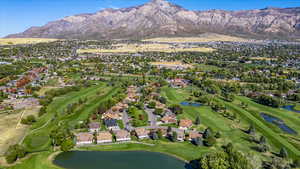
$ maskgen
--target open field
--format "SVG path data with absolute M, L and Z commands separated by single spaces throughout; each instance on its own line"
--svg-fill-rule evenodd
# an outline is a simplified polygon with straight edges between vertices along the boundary
M 189 64 L 185 64 L 181 62 L 177 61 L 175 62 L 151 62 L 150 64 L 154 66 L 161 66 L 170 67 L 174 67 L 178 66 L 186 68 L 192 68 L 193 66 Z
M 209 42 L 225 41 L 230 42 L 245 42 L 249 40 L 243 38 L 231 36 L 218 34 L 204 34 L 197 37 L 165 37 L 149 39 L 144 40 L 144 41 L 148 42 L 152 42 L 171 43 L 192 43 Z
M 26 109 L 13 111 L 8 113 L 1 113 L 0 116 L 0 156 L 4 154 L 9 146 L 18 143 L 22 140 L 26 133 L 29 127 L 20 123 L 20 120 L 24 117 L 28 116 L 29 115 L 35 115 L 39 112 L 40 106 L 35 106 L 31 107 L 27 107 Z
M 59 39 L 54 39 L 38 38 L 0 38 L 0 45 L 10 45 L 27 44 L 32 44 L 41 43 L 57 41 Z
M 167 53 L 178 52 L 211 52 L 215 50 L 211 48 L 199 47 L 194 47 L 186 48 L 178 47 L 174 47 L 170 45 L 166 44 L 118 44 L 113 46 L 116 48 L 112 49 L 81 49 L 77 50 L 77 53 L 100 53 L 98 54 L 105 53 L 129 53 L 148 52 L 163 52 Z
M 276 61 L 277 59 L 278 58 L 274 58 L 260 57 L 252 57 L 249 59 L 254 60 L 259 60 L 272 61 Z

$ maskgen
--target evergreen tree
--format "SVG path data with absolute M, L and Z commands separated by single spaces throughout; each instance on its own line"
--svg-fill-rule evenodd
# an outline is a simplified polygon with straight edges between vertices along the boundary
M 200 123 L 200 117 L 198 115 L 195 121 L 195 124 L 198 125 L 200 125 L 201 121 Z
M 288 158 L 288 154 L 287 150 L 283 147 L 283 149 L 282 147 L 279 153 L 279 156 L 283 158 Z

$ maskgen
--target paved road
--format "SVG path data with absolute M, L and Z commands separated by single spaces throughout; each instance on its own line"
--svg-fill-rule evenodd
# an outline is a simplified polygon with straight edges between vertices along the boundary
M 157 119 L 156 115 L 153 114 L 154 110 L 155 109 L 151 109 L 147 108 L 146 104 L 144 107 L 144 109 L 148 116 L 148 121 L 150 122 L 150 126 L 157 126 Z
M 132 127 L 128 116 L 128 113 L 125 111 L 123 111 L 122 120 L 124 125 L 126 129 L 131 130 L 134 128 Z

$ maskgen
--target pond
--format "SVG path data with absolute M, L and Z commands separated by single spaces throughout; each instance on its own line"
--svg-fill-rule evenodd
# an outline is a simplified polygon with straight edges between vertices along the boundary
M 126 152 L 112 151 L 105 152 L 103 151 L 73 151 L 69 152 L 60 153 L 55 159 L 53 163 L 61 167 L 69 169 L 186 169 L 186 166 L 185 162 L 173 157 L 159 153 L 140 151 L 124 151 Z
M 299 110 L 295 110 L 294 107 L 296 106 L 292 105 L 288 105 L 281 107 L 286 110 L 291 111 L 298 113 L 300 113 L 300 111 Z
M 263 117 L 266 122 L 267 120 L 267 122 L 275 124 L 277 126 L 283 131 L 290 134 L 295 134 L 296 136 L 297 132 L 286 125 L 283 120 L 280 119 L 276 117 L 263 113 L 259 114 L 262 116 L 260 117 Z
M 185 101 L 180 103 L 182 106 L 188 106 L 199 107 L 203 105 L 199 103 L 185 102 L 187 101 Z

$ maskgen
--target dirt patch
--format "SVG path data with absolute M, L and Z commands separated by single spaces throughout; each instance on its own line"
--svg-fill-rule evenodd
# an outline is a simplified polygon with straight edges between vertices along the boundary
M 37 115 L 41 106 L 30 106 L 22 110 L 18 110 L 12 111 L 8 113 L 1 113 L 0 116 L 0 156 L 3 156 L 4 154 L 7 150 L 10 145 L 16 144 L 22 141 L 24 137 L 30 126 L 24 125 L 20 123 L 21 119 L 29 115 Z

